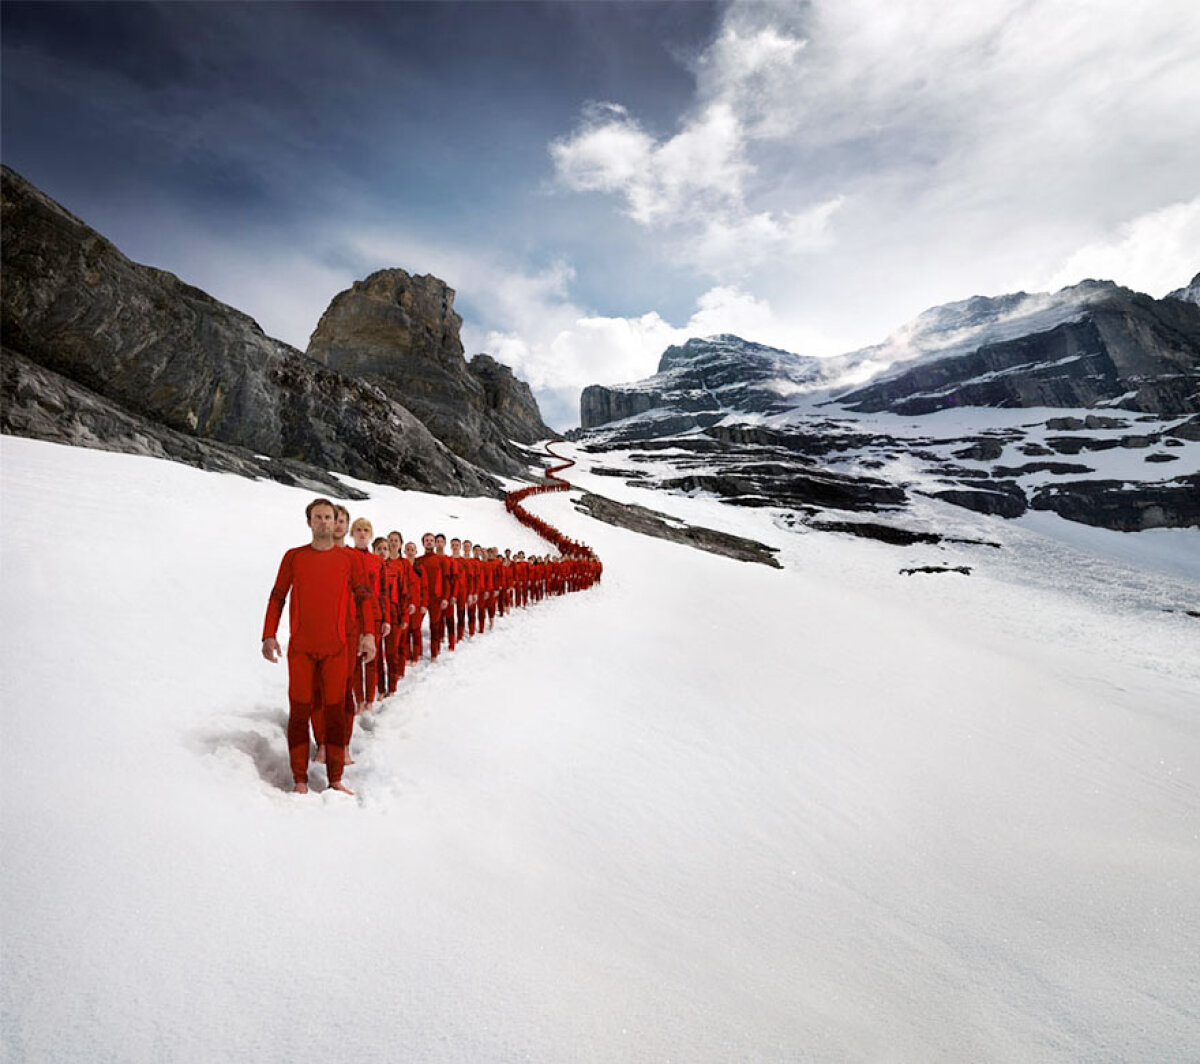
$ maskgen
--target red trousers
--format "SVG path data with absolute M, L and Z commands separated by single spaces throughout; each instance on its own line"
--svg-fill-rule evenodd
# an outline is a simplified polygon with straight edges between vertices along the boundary
M 393 627 L 385 641 L 384 652 L 386 663 L 386 690 L 388 694 L 394 693 L 398 684 L 398 679 L 404 675 L 407 652 L 407 628 L 399 625 Z
M 384 663 L 384 643 L 381 633 L 381 626 L 376 626 L 375 635 L 377 654 L 370 662 L 364 662 L 356 657 L 354 664 L 355 692 L 359 703 L 365 704 L 374 702 L 380 686 L 381 676 L 381 667 Z
M 344 650 L 332 655 L 313 655 L 289 648 L 288 654 L 290 711 L 287 729 L 290 765 L 295 782 L 307 782 L 310 720 L 326 747 L 326 760 L 330 785 L 340 781 L 344 765 L 344 748 L 347 742 L 343 725 L 342 704 L 347 682 L 347 656 Z M 322 699 L 320 706 L 315 701 L 318 690 Z
M 440 602 L 430 604 L 429 611 L 430 651 L 431 660 L 436 660 L 440 651 L 440 646 L 445 634 L 445 626 L 444 617 Z
M 410 614 L 408 624 L 409 648 L 408 660 L 415 663 L 420 661 L 423 653 L 422 626 L 425 610 L 418 608 L 414 613 Z

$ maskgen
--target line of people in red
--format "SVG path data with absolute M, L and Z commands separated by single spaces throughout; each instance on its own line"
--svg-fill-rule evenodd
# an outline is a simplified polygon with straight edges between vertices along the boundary
M 520 500 L 538 488 L 509 493 L 507 504 L 511 513 L 558 547 L 560 557 L 525 555 L 430 533 L 422 535 L 422 554 L 396 530 L 377 538 L 370 522 L 361 516 L 352 523 L 347 509 L 324 498 L 314 499 L 305 510 L 312 542 L 285 552 L 269 597 L 263 630 L 262 655 L 272 663 L 280 659 L 278 628 L 290 594 L 288 647 L 289 693 L 288 746 L 295 791 L 308 792 L 309 728 L 317 744 L 315 760 L 326 764 L 330 789 L 351 793 L 342 781 L 357 712 L 373 712 L 378 697 L 394 693 L 408 666 L 422 660 L 426 627 L 430 659 L 437 660 L 444 643 L 452 652 L 459 642 L 493 628 L 496 616 L 552 596 L 585 589 L 600 579 L 601 566 L 592 549 L 570 540 L 520 506 Z M 354 547 L 343 545 L 348 530 Z M 570 487 L 560 479 L 553 490 Z

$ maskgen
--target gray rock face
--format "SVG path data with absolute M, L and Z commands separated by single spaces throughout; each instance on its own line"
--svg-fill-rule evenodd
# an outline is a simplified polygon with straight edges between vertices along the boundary
M 670 416 L 670 431 L 677 432 L 693 427 L 709 427 L 728 412 L 776 413 L 789 408 L 789 397 L 822 381 L 828 366 L 819 359 L 803 357 L 726 334 L 702 339 L 692 338 L 683 345 L 666 348 L 655 376 L 636 384 L 586 387 L 581 397 L 581 426 L 584 430 L 655 410 L 656 417 L 642 425 L 630 425 L 626 437 L 635 439 L 640 431 L 647 438 L 662 434 L 664 418 Z
M 323 470 L 299 461 L 262 456 L 238 447 L 183 433 L 133 414 L 100 395 L 4 347 L 0 361 L 4 402 L 0 423 L 3 433 L 63 444 L 171 460 L 210 471 L 230 473 L 254 479 L 263 478 L 309 489 L 315 493 L 346 499 L 362 499 L 366 496 Z
M 1106 406 L 1171 416 L 1200 411 L 1200 306 L 1180 299 L 1157 300 L 1116 286 L 1092 283 L 1073 320 L 1063 321 L 1046 330 L 980 344 L 959 353 L 913 360 L 915 364 L 902 363 L 879 379 L 838 396 L 840 404 L 865 412 L 890 411 L 905 415 L 918 415 L 959 406 L 1088 408 Z
M 1054 511 L 1066 519 L 1104 528 L 1132 532 L 1155 528 L 1200 527 L 1200 473 L 1168 481 L 1130 486 L 1126 481 L 1089 480 L 1054 484 L 1038 490 L 1029 504 L 1033 509 Z
M 658 512 L 637 505 L 625 504 L 591 493 L 583 493 L 575 503 L 576 509 L 600 521 L 647 535 L 692 546 L 698 549 L 748 562 L 754 562 L 776 568 L 782 567 L 775 557 L 777 550 L 754 540 L 698 526 L 687 525 Z
M 3 336 L 7 348 L 104 401 L 114 416 L 94 419 L 92 427 L 63 425 L 60 435 L 138 449 L 137 441 L 156 437 L 155 425 L 174 434 L 171 445 L 158 439 L 168 456 L 176 457 L 184 437 L 221 444 L 288 463 L 302 463 L 318 478 L 330 469 L 368 480 L 449 494 L 495 494 L 500 489 L 490 478 L 446 450 L 402 404 L 366 382 L 347 379 L 264 334 L 252 319 L 166 272 L 131 262 L 106 240 L 7 167 L 3 172 Z M 19 366 L 5 375 L 6 431 L 46 432 L 46 407 L 36 417 L 28 392 L 35 378 Z M 8 416 L 9 403 L 23 380 L 22 416 Z M 62 418 L 81 417 L 81 405 L 63 404 Z M 270 461 L 265 475 L 286 467 Z
M 468 366 L 460 338 L 461 319 L 453 309 L 454 291 L 433 276 L 411 276 L 401 268 L 378 271 L 335 296 L 318 323 L 307 348 L 309 357 L 344 375 L 371 382 L 411 410 L 440 441 L 461 458 L 495 472 L 511 475 L 525 472 L 525 462 L 512 441 L 526 444 L 558 435 L 542 423 L 538 408 L 527 386 L 489 356 L 479 356 Z
M 1200 305 L 1200 273 L 1197 273 L 1192 279 L 1190 284 L 1179 289 L 1175 290 L 1168 294 L 1167 298 L 1172 298 Z

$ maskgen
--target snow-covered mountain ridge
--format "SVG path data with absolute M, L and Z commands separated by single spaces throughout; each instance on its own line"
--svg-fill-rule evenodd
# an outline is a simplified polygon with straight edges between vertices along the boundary
M 664 353 L 657 374 L 639 383 L 584 391 L 580 442 L 596 451 L 625 452 L 626 465 L 610 463 L 610 472 L 647 484 L 645 462 L 674 454 L 673 473 L 652 478 L 664 490 L 711 492 L 738 506 L 776 507 L 787 519 L 845 526 L 847 512 L 905 511 L 917 494 L 1013 519 L 1032 509 L 1051 509 L 1070 519 L 1126 531 L 1200 523 L 1200 305 L 1175 295 L 1158 301 L 1107 282 L 1087 281 L 1053 294 L 978 297 L 932 309 L 879 345 L 833 359 L 813 359 L 725 336 L 691 340 Z M 873 372 L 869 383 L 847 386 Z

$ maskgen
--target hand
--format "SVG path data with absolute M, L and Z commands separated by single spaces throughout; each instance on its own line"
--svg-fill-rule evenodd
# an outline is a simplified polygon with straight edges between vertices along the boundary
M 262 655 L 267 661 L 274 663 L 279 661 L 281 650 L 279 642 L 275 638 L 270 637 L 263 639 L 262 646 Z
M 443 611 L 447 608 L 448 604 L 448 600 L 442 600 L 441 604 L 441 608 Z
M 364 664 L 368 663 L 375 659 L 376 653 L 375 639 L 373 634 L 369 633 L 365 633 L 360 636 L 358 648 L 358 656 L 363 658 Z
M 384 622 L 381 629 L 381 637 L 384 638 L 388 637 L 392 630 L 392 626 L 388 623 Z
M 407 610 L 410 615 L 416 612 L 416 605 L 411 603 L 407 606 Z

